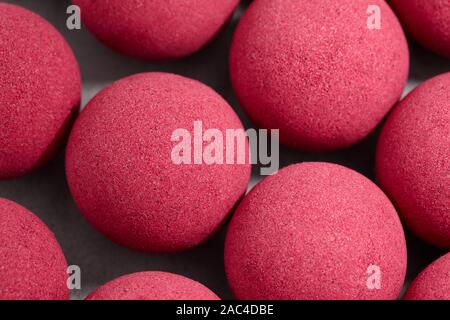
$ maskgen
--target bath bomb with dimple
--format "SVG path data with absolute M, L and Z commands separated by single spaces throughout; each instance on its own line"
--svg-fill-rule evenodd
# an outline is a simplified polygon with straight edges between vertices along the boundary
M 87 297 L 87 300 L 220 300 L 218 296 L 209 289 L 200 283 L 180 275 L 173 274 L 165 272 L 140 272 L 133 274 L 122 276 L 105 284 L 97 289 Z
M 232 290 L 238 299 L 302 300 L 343 299 L 396 299 L 403 285 L 406 268 L 406 248 L 404 234 L 398 215 L 389 200 L 375 184 L 355 171 L 338 165 L 326 163 L 304 163 L 283 168 L 276 174 L 263 180 L 243 199 L 231 221 L 225 243 L 225 267 L 228 280 Z
M 11 201 L 0 198 L 0 300 L 64 300 L 69 298 L 69 290 L 66 283 L 67 277 L 66 271 L 67 265 L 64 255 L 52 232 L 48 228 L 37 216 L 21 206 Z
M 80 7 L 82 20 L 93 34 L 106 45 L 120 52 L 134 57 L 148 59 L 168 59 L 184 57 L 198 51 L 214 37 L 232 14 L 240 0 L 152 0 L 134 1 L 112 0 L 107 1 L 87 0 L 73 0 L 74 4 Z
M 67 130 L 79 106 L 81 90 L 81 80 L 77 62 L 69 46 L 56 29 L 41 17 L 23 8 L 13 5 L 0 3 L 0 154 L 0 179 L 17 177 L 29 172 L 46 162 L 55 152 L 64 139 Z
M 228 103 L 213 90 L 199 82 L 176 75 L 160 73 L 143 73 L 126 78 L 114 83 L 103 90 L 86 106 L 75 124 L 68 143 L 66 158 L 66 171 L 71 192 L 80 210 L 93 225 L 112 240 L 133 249 L 158 252 L 177 251 L 190 248 L 206 240 L 221 224 L 245 191 L 250 177 L 250 163 L 241 157 L 248 154 L 249 148 L 247 139 L 234 149 L 226 148 L 225 136 L 228 129 L 244 132 L 240 120 Z M 227 151 L 235 159 L 225 159 Z M 206 155 L 215 153 L 217 157 L 210 159 Z
M 241 105 L 256 125 L 269 129 L 280 129 L 280 141 L 289 146 L 309 151 L 327 151 L 351 146 L 366 137 L 380 122 L 400 97 L 407 80 L 409 65 L 408 46 L 400 24 L 389 6 L 382 0 L 324 0 L 320 1 L 300 0 L 258 0 L 253 2 L 243 16 L 236 30 L 232 44 L 230 58 L 230 70 L 232 83 Z M 381 17 L 380 30 L 377 23 L 377 17 Z
M 405 300 L 450 300 L 450 252 L 432 263 L 423 271 L 417 277 L 410 285 L 404 297 Z
M 450 58 L 450 1 L 446 0 L 389 0 L 391 4 L 408 33 L 422 45 L 427 48 L 439 54 Z
M 399 210 L 401 217 L 410 229 L 421 238 L 432 244 L 446 249 L 450 249 L 450 77 L 450 73 L 446 73 L 423 83 L 408 95 L 394 110 L 388 119 L 382 131 L 377 148 L 376 161 L 376 170 L 378 179 L 382 187 L 391 198 Z

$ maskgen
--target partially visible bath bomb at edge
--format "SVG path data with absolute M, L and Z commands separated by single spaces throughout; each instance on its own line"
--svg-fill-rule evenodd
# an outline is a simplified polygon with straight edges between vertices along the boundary
M 225 268 L 232 291 L 238 299 L 302 300 L 355 299 L 396 299 L 403 285 L 406 268 L 406 247 L 404 234 L 398 215 L 389 200 L 375 184 L 355 171 L 338 165 L 326 163 L 304 163 L 285 168 L 260 182 L 243 200 L 234 214 L 227 233 L 225 245 Z
M 376 156 L 376 167 L 377 177 L 383 189 L 391 198 L 399 210 L 401 218 L 412 231 L 421 238 L 434 245 L 450 250 L 450 73 L 444 73 L 421 84 L 414 90 L 397 106 L 389 117 L 380 135 Z
M 68 266 L 63 253 L 53 234 L 39 218 L 23 207 L 11 201 L 0 198 L 0 300 L 65 300 L 69 298 L 69 290 L 66 283 L 67 279 L 66 270 Z
M 448 253 L 432 263 L 423 271 L 419 275 L 410 285 L 404 297 L 405 300 L 450 300 L 450 253 Z
M 213 90 L 199 82 L 176 75 L 160 73 L 144 73 L 128 77 L 112 84 L 103 90 L 87 105 L 76 122 L 69 139 L 66 156 L 66 169 L 69 187 L 80 210 L 93 225 L 112 240 L 133 249 L 157 252 L 177 251 L 191 248 L 204 241 L 218 229 L 235 204 L 245 192 L 250 175 L 249 160 L 242 164 L 224 159 L 227 151 L 236 157 L 249 152 L 248 140 L 244 140 L 243 148 L 227 149 L 224 141 L 222 163 L 208 164 L 202 153 L 201 135 L 209 129 L 214 129 L 225 137 L 227 129 L 244 131 L 240 120 L 228 103 Z M 194 130 L 194 125 L 203 129 L 200 136 Z M 187 134 L 183 138 L 175 136 L 181 131 Z M 188 146 L 184 151 L 178 149 L 181 145 Z M 200 138 L 199 147 L 193 142 Z
M 406 30 L 410 34 L 423 46 L 443 56 L 450 58 L 450 2 L 447 0 L 389 0 Z
M 64 39 L 55 28 L 42 18 L 32 12 L 15 5 L 0 3 L 0 10 L 0 179 L 17 177 L 26 174 L 46 162 L 55 152 L 64 139 L 66 132 L 78 110 L 81 92 L 81 83 L 80 74 L 77 62 L 70 48 Z
M 220 300 L 218 296 L 209 289 L 197 282 L 183 276 L 164 272 L 142 272 L 126 275 L 113 280 L 98 288 L 85 299 L 89 300 Z
M 323 0 L 319 1 L 301 0 L 257 0 L 252 2 L 239 23 L 232 43 L 230 59 L 230 70 L 232 83 L 241 105 L 256 125 L 269 129 L 280 129 L 280 139 L 283 144 L 308 151 L 327 151 L 348 147 L 362 140 L 376 127 L 400 97 L 407 80 L 409 65 L 409 54 L 406 39 L 398 20 L 384 0 Z M 376 11 L 367 10 L 376 5 L 381 9 L 381 28 L 376 30 Z
M 180 58 L 194 53 L 200 49 L 214 37 L 232 14 L 240 0 L 143 0 L 138 2 L 134 1 L 112 0 L 107 1 L 87 0 L 73 0 L 73 3 L 81 7 L 81 16 L 83 21 L 89 29 L 97 38 L 108 46 L 118 51 L 133 57 L 148 59 L 163 59 Z

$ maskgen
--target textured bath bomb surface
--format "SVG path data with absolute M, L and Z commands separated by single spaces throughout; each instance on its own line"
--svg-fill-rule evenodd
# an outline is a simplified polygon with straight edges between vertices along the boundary
M 27 173 L 41 165 L 53 155 L 57 147 L 62 141 L 67 128 L 76 113 L 80 102 L 81 82 L 78 65 L 70 48 L 58 31 L 41 17 L 23 8 L 13 5 L 0 3 L 0 154 L 0 179 L 17 177 Z
M 69 186 L 77 205 L 91 223 L 108 237 L 122 245 L 138 250 L 162 252 L 188 249 L 207 239 L 219 226 L 246 189 L 250 174 L 250 164 L 175 164 L 172 160 L 173 148 L 180 143 L 170 139 L 176 129 L 187 129 L 193 139 L 194 121 L 202 121 L 203 130 L 218 129 L 225 137 L 226 129 L 243 129 L 241 122 L 227 102 L 210 88 L 196 81 L 172 74 L 156 73 L 143 73 L 126 78 L 114 83 L 103 90 L 86 106 L 75 124 L 68 143 L 66 158 L 66 169 Z M 196 153 L 192 144 L 192 154 Z M 248 153 L 248 142 L 245 147 Z
M 399 17 L 400 20 L 408 33 L 418 41 L 423 46 L 439 54 L 450 58 L 450 0 L 391 0 L 389 1 Z
M 382 187 L 390 197 L 399 210 L 400 215 L 409 228 L 420 237 L 430 243 L 443 248 L 450 249 L 450 102 L 450 73 L 446 73 L 423 83 L 408 95 L 394 110 L 388 119 L 382 131 L 377 148 L 376 161 L 376 167 L 377 177 Z
M 0 198 L 0 300 L 64 300 L 69 298 L 69 290 L 66 283 L 67 277 L 66 271 L 67 264 L 63 253 L 53 234 L 41 220 L 31 212 L 14 202 Z
M 178 58 L 189 55 L 199 50 L 214 37 L 232 14 L 240 0 L 150 0 L 134 1 L 112 0 L 107 1 L 85 0 L 73 0 L 72 2 L 80 7 L 82 20 L 94 35 L 106 45 L 120 52 L 134 57 L 148 59 L 165 59 Z
M 263 180 L 243 199 L 231 221 L 225 242 L 225 268 L 231 289 L 238 299 L 284 299 L 290 300 L 353 299 L 396 299 L 402 287 L 406 268 L 406 246 L 402 226 L 393 205 L 378 187 L 359 173 L 338 165 L 325 163 L 304 163 L 285 168 L 274 175 Z M 379 275 L 381 282 L 375 281 Z M 376 289 L 378 283 L 381 289 Z
M 320 1 L 300 0 L 257 0 L 252 3 L 241 19 L 234 36 L 230 57 L 230 68 L 232 83 L 241 105 L 256 125 L 270 129 L 280 129 L 280 141 L 289 146 L 309 151 L 327 151 L 347 147 L 356 143 L 368 135 L 377 125 L 399 98 L 406 83 L 409 65 L 409 57 L 407 43 L 399 22 L 388 5 L 382 0 L 324 0 Z M 371 4 L 381 8 L 381 30 L 369 30 L 367 20 L 372 16 L 366 12 Z
M 87 300 L 219 300 L 219 297 L 210 290 L 200 283 L 180 275 L 163 272 L 141 272 L 122 276 L 105 284 L 97 289 L 87 297 Z
M 423 271 L 419 275 L 410 285 L 404 297 L 405 300 L 450 300 L 450 252 L 432 263 Z

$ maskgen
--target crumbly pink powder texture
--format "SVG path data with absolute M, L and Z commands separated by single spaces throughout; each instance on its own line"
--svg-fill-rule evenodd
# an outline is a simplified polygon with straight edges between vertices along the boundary
M 97 38 L 108 46 L 122 53 L 135 57 L 147 59 L 167 59 L 180 58 L 191 54 L 197 51 L 210 41 L 218 32 L 232 14 L 240 0 L 150 0 L 134 1 L 112 0 L 107 1 L 87 0 L 73 0 L 74 4 L 80 6 L 82 14 L 82 20 L 90 30 Z
M 88 300 L 220 300 L 218 296 L 209 289 L 200 283 L 180 275 L 173 274 L 165 272 L 159 272 L 153 271 L 151 272 L 141 272 L 123 276 L 109 282 L 97 289 L 86 298 Z
M 450 58 L 450 1 L 446 0 L 390 0 L 390 2 L 407 32 L 423 46 L 443 56 Z
M 192 137 L 192 160 L 194 152 L 194 121 L 202 121 L 203 130 L 217 129 L 226 137 L 226 129 L 237 129 L 244 130 L 238 117 L 226 101 L 210 88 L 199 82 L 172 74 L 158 73 L 143 73 L 126 78 L 112 84 L 98 94 L 83 111 L 75 124 L 68 144 L 66 158 L 66 169 L 69 186 L 76 203 L 85 216 L 95 227 L 114 241 L 133 249 L 156 252 L 178 251 L 193 247 L 207 239 L 222 223 L 235 204 L 245 192 L 250 175 L 250 164 L 205 164 L 175 164 L 171 157 L 173 149 L 179 142 L 170 140 L 176 129 L 187 129 Z M 244 147 L 247 156 L 249 147 L 247 141 Z M 238 148 L 234 148 L 234 156 L 238 155 Z M 227 153 L 224 144 L 223 155 Z
M 29 11 L 18 6 L 2 3 L 0 7 L 0 157 L 0 179 L 17 177 L 26 174 L 46 162 L 55 152 L 57 148 L 62 142 L 66 132 L 78 110 L 81 92 L 81 82 L 78 64 L 69 46 L 56 29 L 41 17 Z
M 376 159 L 376 167 L 377 177 L 382 187 L 391 198 L 398 209 L 402 219 L 413 232 L 421 238 L 432 244 L 446 249 L 450 249 L 450 121 L 450 72 L 435 77 L 421 84 L 398 104 L 388 119 L 382 131 L 377 148 Z
M 448 253 L 432 263 L 423 271 L 419 275 L 411 284 L 406 293 L 403 299 L 408 300 L 450 300 L 450 253 Z
M 400 97 L 407 80 L 409 65 L 408 46 L 400 24 L 385 0 L 324 0 L 320 1 L 300 0 L 258 0 L 253 2 L 243 16 L 234 35 L 230 57 L 230 70 L 232 83 L 241 105 L 257 126 L 270 129 L 280 129 L 281 142 L 292 147 L 309 151 L 328 151 L 351 146 L 366 137 L 380 122 Z M 380 30 L 370 30 L 367 25 L 369 4 L 381 7 L 382 26 Z
M 231 221 L 225 243 L 225 269 L 232 290 L 238 299 L 311 300 L 334 299 L 396 299 L 403 285 L 406 268 L 406 247 L 403 229 L 395 209 L 383 192 L 371 181 L 351 169 L 328 163 L 304 163 L 287 167 L 259 183 L 242 201 Z M 376 265 L 381 273 L 381 290 L 371 289 L 367 283 L 374 270 L 368 268 Z
M 23 207 L 11 201 L 0 198 L 0 296 L 0 300 L 65 300 L 69 298 L 69 290 L 66 283 L 67 277 L 66 270 L 68 266 L 63 253 L 53 234 L 39 218 Z

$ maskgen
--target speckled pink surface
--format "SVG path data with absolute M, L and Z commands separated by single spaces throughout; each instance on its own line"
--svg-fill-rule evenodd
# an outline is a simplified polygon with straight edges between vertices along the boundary
M 18 6 L 0 3 L 0 154 L 0 179 L 17 177 L 27 173 L 42 164 L 51 157 L 63 138 L 64 134 L 79 106 L 81 90 L 81 83 L 78 65 L 70 48 L 63 38 L 52 25 L 39 16 Z
M 180 275 L 164 272 L 141 272 L 128 275 L 122 276 L 109 282 L 97 289 L 87 297 L 87 300 L 220 300 L 217 295 L 200 283 Z
M 96 228 L 118 243 L 137 250 L 162 252 L 184 250 L 197 245 L 212 235 L 221 224 L 234 205 L 245 191 L 250 177 L 250 165 L 216 164 L 190 164 L 178 165 L 173 163 L 171 157 L 172 149 L 177 143 L 170 140 L 175 129 L 185 128 L 193 135 L 194 121 L 202 120 L 204 129 L 219 129 L 225 137 L 225 129 L 243 129 L 241 122 L 227 102 L 210 88 L 194 80 L 171 74 L 157 73 L 143 73 L 126 78 L 114 83 L 103 90 L 86 106 L 75 124 L 68 144 L 66 158 L 66 170 L 70 190 L 79 208 Z
M 450 58 L 450 1 L 446 0 L 389 0 L 400 19 L 407 32 L 413 36 L 419 43 L 431 50 L 439 54 Z
M 407 43 L 399 22 L 388 5 L 382 0 L 345 0 L 341 1 L 327 0 L 320 1 L 298 0 L 257 0 L 252 3 L 239 22 L 231 48 L 230 69 L 233 86 L 242 106 L 256 125 L 266 128 L 279 128 L 281 142 L 293 147 L 310 151 L 325 151 L 348 147 L 363 139 L 373 130 L 399 98 L 406 83 L 409 65 L 409 57 Z M 369 5 L 377 5 L 381 8 L 382 26 L 380 30 L 369 30 L 367 23 Z
M 394 207 L 380 189 L 368 179 L 351 169 L 328 163 L 304 163 L 287 167 L 259 183 L 242 201 L 231 221 L 225 243 L 225 267 L 230 286 L 237 299 L 394 299 L 399 295 L 404 280 L 406 267 L 406 248 L 403 230 Z M 381 273 L 381 289 L 370 290 L 367 286 L 368 268 L 372 265 L 379 266 Z
M 0 200 L 0 300 L 61 300 L 69 298 L 69 290 L 66 285 L 67 276 L 66 272 L 67 264 L 63 253 L 53 234 L 39 218 L 23 207 L 11 201 L 1 198 Z
M 99 40 L 114 49 L 131 56 L 148 59 L 161 59 L 178 58 L 189 55 L 197 51 L 213 38 L 229 18 L 238 4 L 240 0 L 153 0 L 133 1 L 113 0 L 107 1 L 85 0 L 73 0 L 74 4 L 80 6 L 82 14 L 82 20 Z
M 448 253 L 435 261 L 422 272 L 419 275 L 412 283 L 405 294 L 404 299 L 407 300 L 450 300 L 450 253 Z
M 418 236 L 432 244 L 446 249 L 450 249 L 450 165 L 449 161 L 450 143 L 450 72 L 431 79 L 423 83 L 412 92 L 396 107 L 382 131 L 377 148 L 376 163 L 377 176 L 383 188 L 396 204 L 404 221 Z

